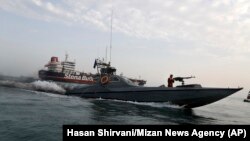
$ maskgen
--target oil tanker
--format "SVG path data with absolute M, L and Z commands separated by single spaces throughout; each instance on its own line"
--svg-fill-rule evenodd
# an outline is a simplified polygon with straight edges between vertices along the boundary
M 45 66 L 46 69 L 39 70 L 38 75 L 39 73 L 39 78 L 42 80 L 52 81 L 59 82 L 70 83 L 81 84 L 85 84 L 90 85 L 96 83 L 98 78 L 99 74 L 86 73 L 84 72 L 76 71 L 75 68 L 76 63 L 73 61 L 68 61 L 68 55 L 66 54 L 65 60 L 61 62 L 60 62 L 58 57 L 53 56 L 50 60 Z M 132 82 L 140 86 L 143 86 L 146 82 L 145 80 L 128 78 L 132 81 Z

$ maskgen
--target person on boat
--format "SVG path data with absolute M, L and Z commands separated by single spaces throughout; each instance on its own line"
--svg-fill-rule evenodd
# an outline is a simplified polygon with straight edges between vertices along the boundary
M 168 87 L 173 87 L 174 79 L 173 80 L 173 76 L 172 73 L 168 79 Z

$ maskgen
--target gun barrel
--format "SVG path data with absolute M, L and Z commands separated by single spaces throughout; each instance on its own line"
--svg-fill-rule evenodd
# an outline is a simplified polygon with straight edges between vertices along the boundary
M 179 81 L 183 81 L 183 79 L 187 79 L 196 78 L 193 76 L 189 77 L 177 77 L 173 78 L 174 80 Z
M 183 79 L 187 79 L 196 78 L 193 76 L 189 77 L 183 77 Z

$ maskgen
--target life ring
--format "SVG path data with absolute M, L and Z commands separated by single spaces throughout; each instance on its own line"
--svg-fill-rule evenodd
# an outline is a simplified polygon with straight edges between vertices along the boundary
M 109 77 L 108 76 L 105 76 L 101 77 L 101 84 L 105 85 L 106 84 L 109 82 Z

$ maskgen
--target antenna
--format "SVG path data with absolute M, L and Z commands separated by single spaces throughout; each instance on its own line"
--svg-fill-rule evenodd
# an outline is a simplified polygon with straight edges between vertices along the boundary
M 110 31 L 111 29 L 110 36 L 110 64 L 111 62 L 111 57 L 112 43 L 112 32 L 113 30 L 112 29 L 113 25 L 112 27 L 113 21 L 113 9 L 112 7 L 111 16 L 111 20 Z
M 65 62 L 69 61 L 68 60 L 68 53 L 66 51 L 65 56 Z
M 106 64 L 108 62 L 107 58 L 108 46 L 106 46 L 106 50 L 105 59 Z

